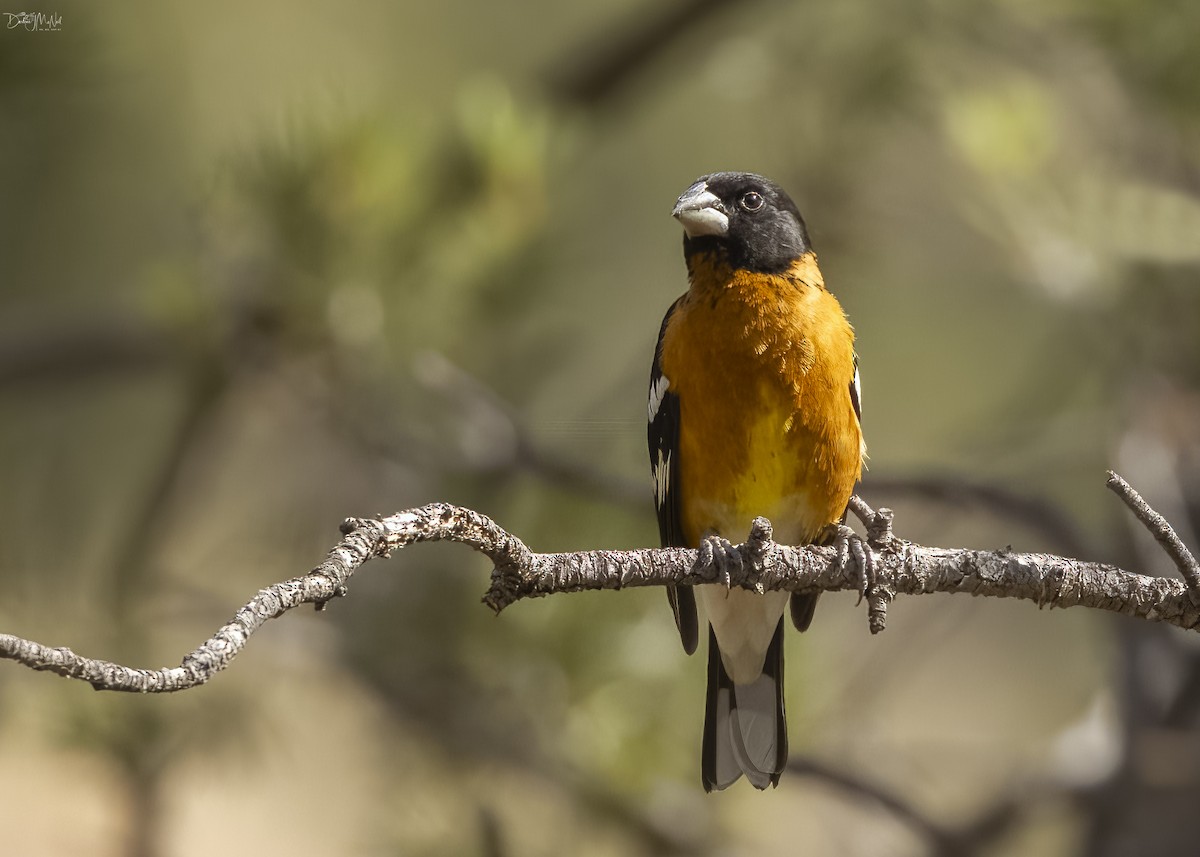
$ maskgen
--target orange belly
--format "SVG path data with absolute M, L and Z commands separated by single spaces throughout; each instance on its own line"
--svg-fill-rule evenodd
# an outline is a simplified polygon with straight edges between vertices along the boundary
M 862 435 L 849 393 L 853 374 L 853 334 L 837 300 L 823 288 L 786 286 L 792 292 L 785 301 L 767 277 L 736 277 L 718 299 L 725 305 L 692 297 L 680 304 L 664 334 L 662 368 L 680 402 L 679 471 L 683 532 L 690 545 L 713 531 L 735 542 L 743 540 L 755 515 L 771 518 L 778 542 L 804 545 L 816 538 L 827 525 L 839 520 L 862 469 Z

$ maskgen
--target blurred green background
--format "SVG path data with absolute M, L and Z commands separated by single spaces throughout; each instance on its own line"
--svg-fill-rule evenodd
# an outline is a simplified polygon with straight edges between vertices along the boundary
M 1174 571 L 1102 486 L 1106 467 L 1122 471 L 1195 547 L 1200 503 L 1200 4 L 1124 0 L 840 2 L 355 3 L 56 3 L 59 30 L 0 29 L 0 630 L 139 666 L 173 665 L 262 586 L 308 570 L 336 540 L 339 520 L 443 499 L 484 511 L 541 551 L 656 544 L 644 442 L 644 390 L 663 310 L 686 286 L 672 201 L 700 173 L 749 169 L 780 180 L 805 213 L 825 274 L 858 330 L 870 467 L 862 496 L 897 509 L 897 532 L 925 544 L 1056 551 L 1168 575 Z M 787 639 L 793 770 L 775 792 L 701 793 L 698 773 L 705 665 L 682 654 L 661 592 L 590 593 L 522 603 L 495 618 L 479 603 L 488 567 L 466 549 L 433 545 L 367 567 L 326 613 L 297 612 L 267 626 L 210 686 L 166 698 L 122 697 L 0 663 L 0 851 L 16 855 L 202 856 L 222 850 L 299 855 L 1020 855 L 1190 854 L 1200 833 L 1200 661 L 1194 636 L 1102 615 L 964 598 L 900 599 L 878 639 L 849 594 L 825 597 L 812 632 Z

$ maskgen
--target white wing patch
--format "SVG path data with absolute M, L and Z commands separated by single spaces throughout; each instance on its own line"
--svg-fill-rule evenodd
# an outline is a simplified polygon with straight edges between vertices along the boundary
M 862 411 L 862 400 L 860 376 L 857 355 L 854 361 L 854 373 L 851 386 L 852 403 L 854 408 L 855 413 L 859 420 L 861 429 Z M 864 437 L 863 438 L 860 431 L 860 458 L 864 463 L 864 468 L 867 455 L 867 450 Z
M 671 450 L 664 451 L 660 449 L 657 454 L 653 469 L 653 473 L 656 508 L 662 509 L 665 505 L 670 484 Z
M 666 393 L 669 388 L 669 380 L 667 376 L 661 375 L 651 387 L 649 392 L 648 411 L 648 421 L 652 423 L 655 418 L 662 403 Z
M 855 359 L 853 380 L 852 381 L 852 390 L 854 403 L 856 412 L 861 418 L 862 410 L 862 399 L 860 377 L 857 360 Z

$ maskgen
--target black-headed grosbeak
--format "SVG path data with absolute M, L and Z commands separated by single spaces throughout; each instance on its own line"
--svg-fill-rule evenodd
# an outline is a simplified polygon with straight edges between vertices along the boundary
M 802 219 L 793 201 L 774 182 L 750 173 L 720 172 L 700 178 L 681 195 L 672 213 L 682 223 L 689 290 L 669 308 L 660 331 L 650 378 L 648 438 L 662 544 L 707 548 L 729 554 L 729 539 L 744 540 L 756 515 L 769 517 L 778 543 L 806 544 L 828 537 L 840 525 L 863 462 L 859 384 L 852 329 L 837 299 L 826 289 Z M 776 784 L 788 757 L 783 690 L 783 612 L 790 598 L 787 592 L 758 593 L 713 583 L 696 587 L 709 621 L 708 687 L 701 774 L 706 791 L 726 788 L 744 774 L 757 789 Z M 685 651 L 693 653 L 698 641 L 698 622 L 693 588 L 681 586 L 667 589 Z M 791 595 L 791 618 L 801 632 L 810 624 L 818 595 Z

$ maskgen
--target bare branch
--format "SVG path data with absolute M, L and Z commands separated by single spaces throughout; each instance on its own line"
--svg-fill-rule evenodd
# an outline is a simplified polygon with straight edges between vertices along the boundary
M 1161 545 L 1177 567 L 1187 584 L 1193 604 L 1200 604 L 1200 565 L 1166 519 L 1154 510 L 1129 483 L 1113 471 L 1108 471 L 1107 486 L 1123 500 L 1133 513 Z
M 365 527 L 348 534 L 330 553 L 326 561 L 306 575 L 275 584 L 260 591 L 208 640 L 186 656 L 179 667 L 152 670 L 136 669 L 105 661 L 85 658 L 66 648 L 54 648 L 7 634 L 0 634 L 0 656 L 18 661 L 35 670 L 43 670 L 89 682 L 95 689 L 146 693 L 182 690 L 202 684 L 227 665 L 244 647 L 249 637 L 267 621 L 305 603 L 323 604 L 332 598 L 345 594 L 345 582 L 357 567 L 373 555 L 381 533 Z
M 9 635 L 0 635 L 0 655 L 37 669 L 87 681 L 98 689 L 135 692 L 172 692 L 203 684 L 233 660 L 254 632 L 266 622 L 304 603 L 323 604 L 346 593 L 347 581 L 364 562 L 419 542 L 446 541 L 462 543 L 487 556 L 495 566 L 483 601 L 497 612 L 521 599 L 559 593 L 641 586 L 715 583 L 720 573 L 712 563 L 700 564 L 697 550 L 677 548 L 535 554 L 518 538 L 481 513 L 449 504 L 435 503 L 386 517 L 346 520 L 341 527 L 345 536 L 324 562 L 307 574 L 263 589 L 207 641 L 185 657 L 179 667 L 145 670 L 82 657 L 65 648 L 54 648 Z M 1046 607 L 1087 606 L 1191 629 L 1200 627 L 1200 610 L 1182 581 L 1134 574 L 1109 565 L 1045 554 L 922 547 L 898 538 L 891 532 L 892 513 L 854 498 L 850 509 L 865 522 L 868 534 L 864 552 L 822 546 L 788 547 L 773 542 L 769 521 L 756 519 L 747 543 L 739 546 L 743 561 L 728 583 L 757 591 L 778 590 L 805 592 L 858 590 L 865 574 L 869 577 L 868 600 L 871 631 L 883 630 L 887 604 L 897 596 L 938 592 L 1027 599 Z

